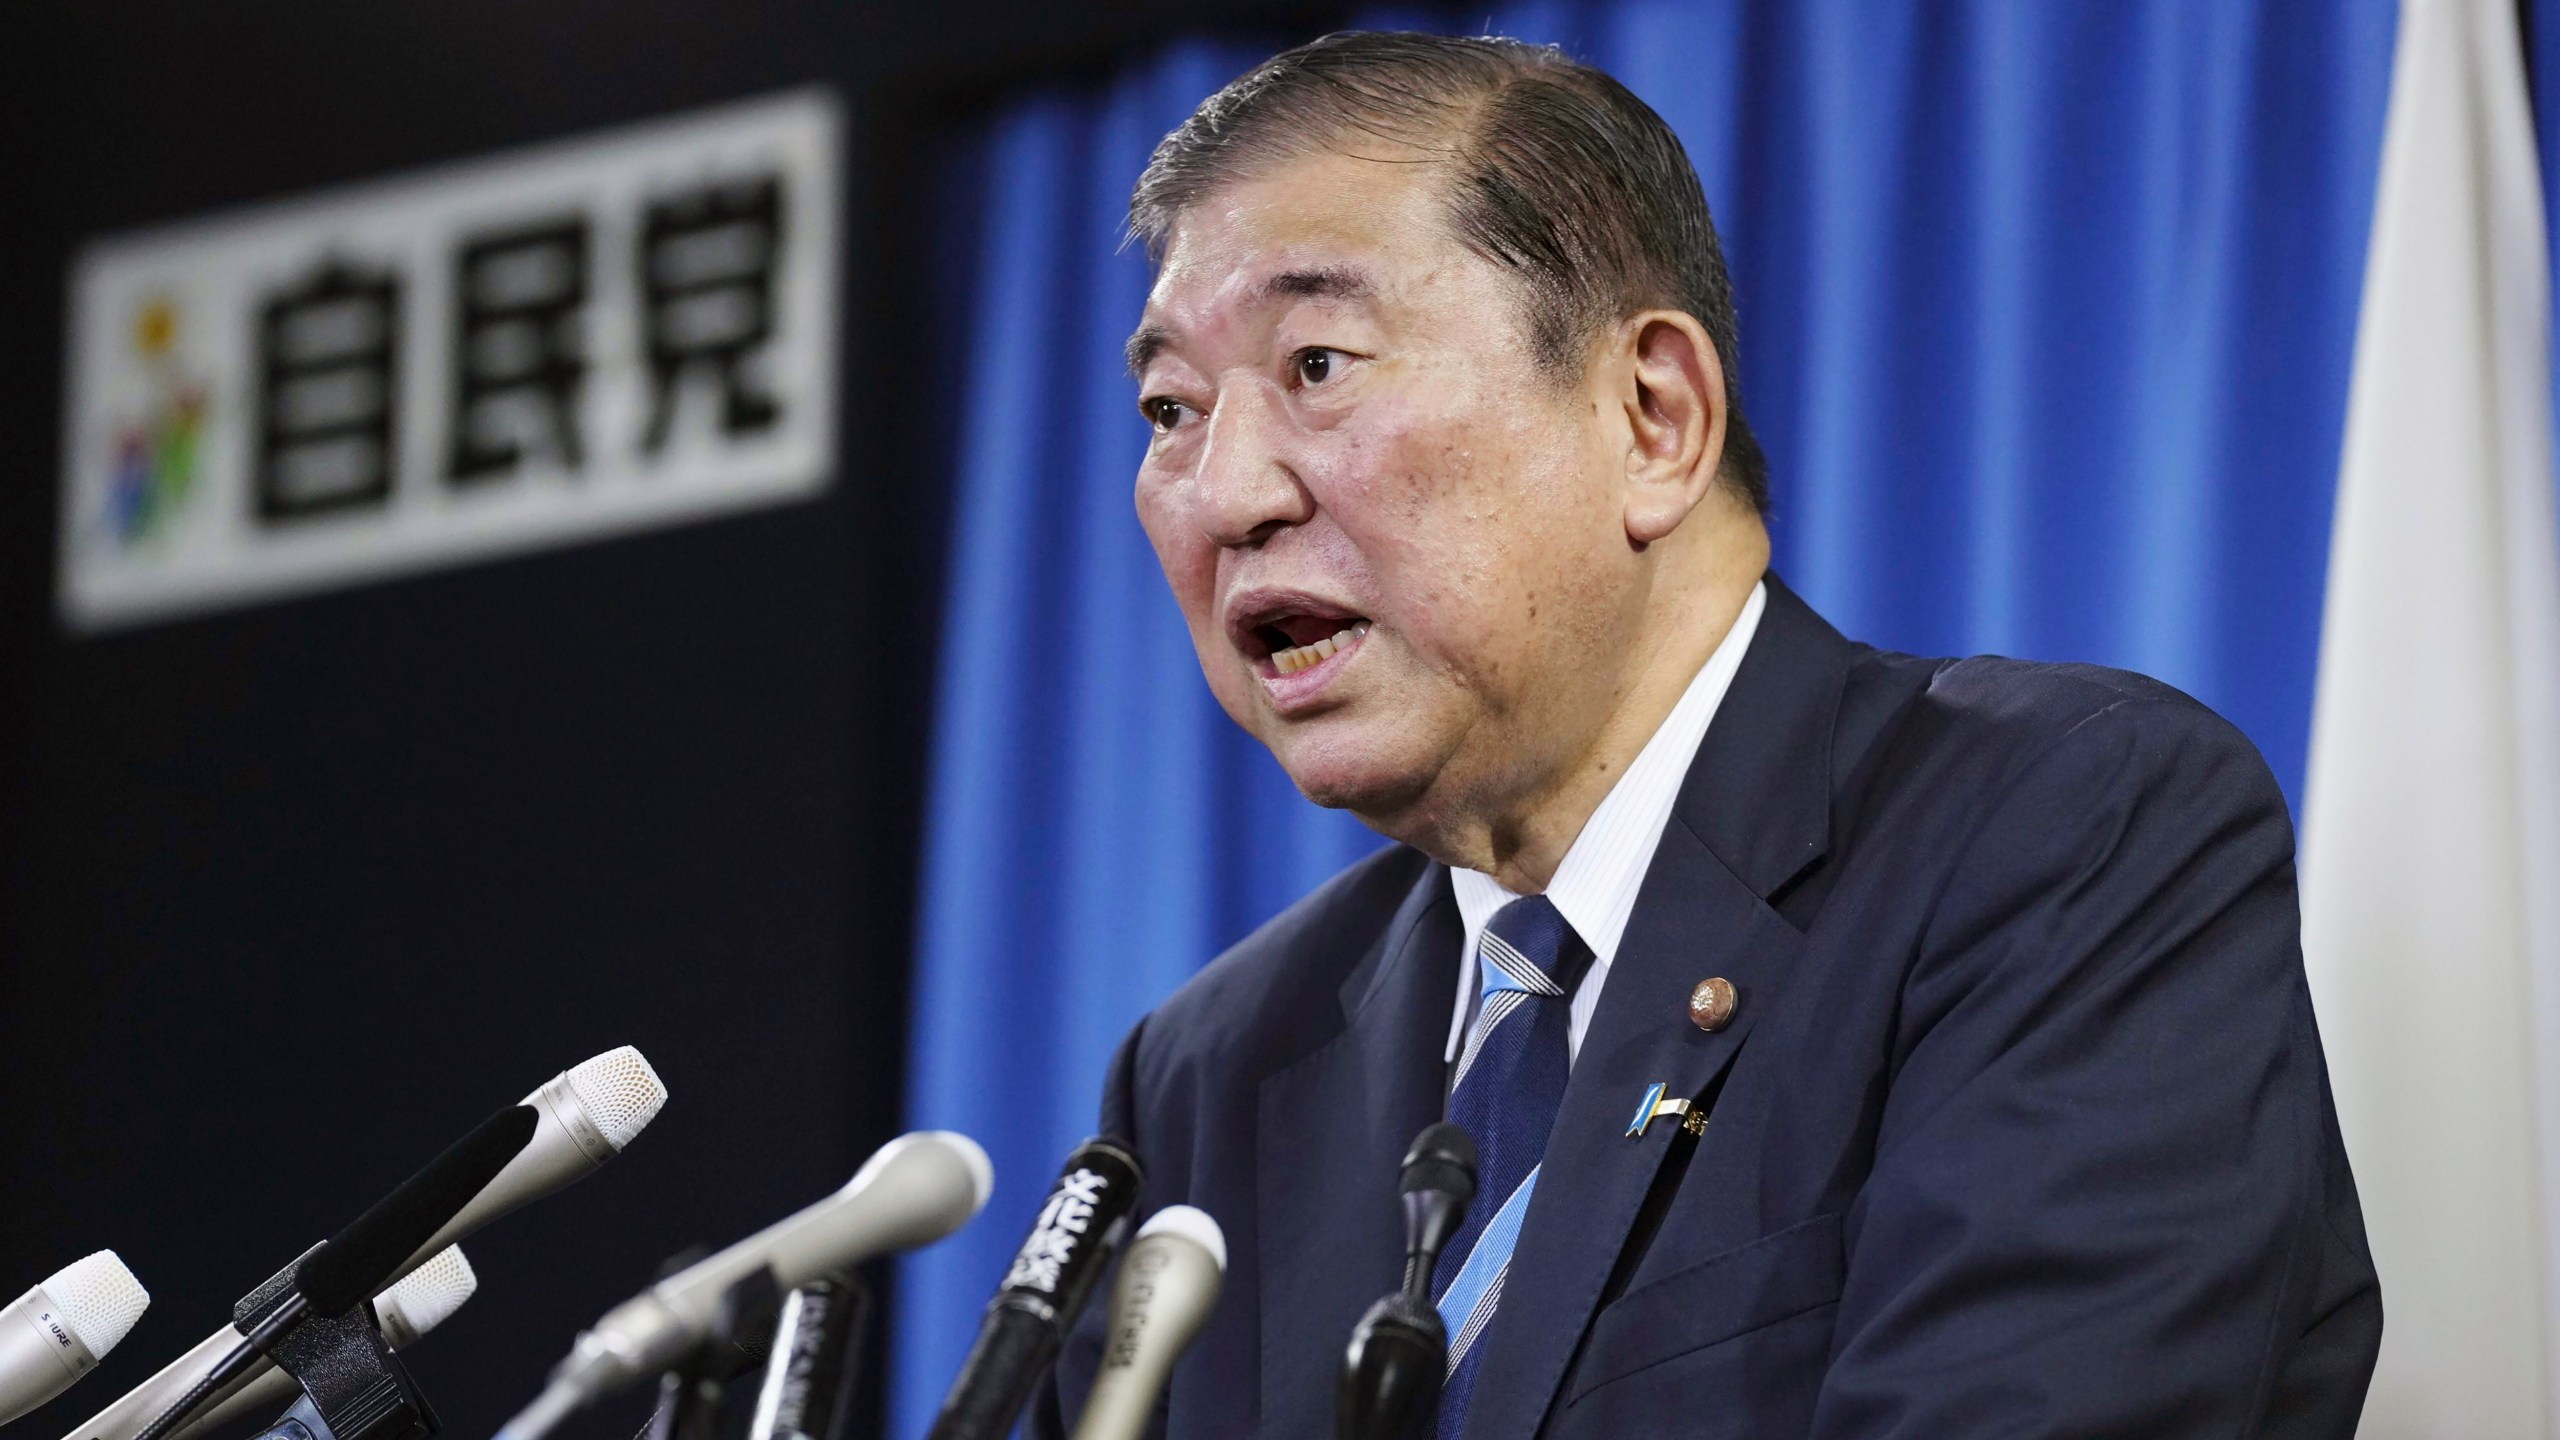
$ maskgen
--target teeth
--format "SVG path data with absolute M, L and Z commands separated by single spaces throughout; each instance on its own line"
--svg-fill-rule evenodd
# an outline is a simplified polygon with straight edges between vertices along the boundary
M 1274 652 L 1270 658 L 1275 669 L 1282 675 L 1294 674 L 1317 664 L 1348 647 L 1369 628 L 1369 621 L 1360 621 L 1314 643 Z

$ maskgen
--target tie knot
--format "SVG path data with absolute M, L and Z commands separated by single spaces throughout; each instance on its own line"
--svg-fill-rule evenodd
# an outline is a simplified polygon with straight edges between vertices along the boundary
M 1493 916 L 1480 943 L 1488 989 L 1520 989 L 1536 995 L 1569 994 L 1590 954 L 1561 913 L 1543 894 L 1512 900 Z

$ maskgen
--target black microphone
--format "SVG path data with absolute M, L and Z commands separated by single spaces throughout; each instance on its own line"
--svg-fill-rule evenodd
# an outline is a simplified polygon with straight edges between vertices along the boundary
M 807 1283 L 792 1291 L 785 1301 L 749 1431 L 749 1440 L 842 1440 L 852 1409 L 857 1352 L 862 1342 L 870 1303 L 866 1288 L 856 1279 L 831 1277 Z
M 496 1112 L 298 1264 L 295 1287 L 312 1311 L 323 1316 L 338 1316 L 369 1299 L 392 1279 L 396 1268 L 465 1207 L 507 1166 L 534 1136 L 539 1118 L 533 1106 L 519 1103 Z
M 1138 1159 L 1112 1138 L 1096 1137 L 1078 1148 L 1070 1157 L 988 1310 L 979 1334 L 945 1400 L 927 1440 L 1005 1440 L 1038 1381 L 1052 1361 L 1111 1258 L 1126 1237 L 1144 1175 Z
M 1338 1440 L 1408 1440 L 1421 1434 L 1433 1413 L 1446 1372 L 1448 1344 L 1444 1321 L 1430 1299 L 1430 1286 L 1440 1253 L 1460 1228 L 1477 1189 L 1477 1153 L 1471 1137 L 1457 1125 L 1441 1121 L 1418 1134 L 1404 1160 L 1399 1180 L 1407 1233 L 1403 1286 L 1375 1303 L 1356 1326 L 1345 1355 L 1337 1393 Z
M 539 1115 L 530 1105 L 515 1105 L 497 1112 L 335 1235 L 315 1246 L 239 1303 L 233 1321 L 246 1338 L 137 1435 L 137 1440 L 162 1440 L 262 1356 L 279 1351 L 308 1319 L 334 1320 L 356 1310 L 397 1273 L 404 1262 L 458 1214 L 522 1151 L 535 1134 Z M 378 1364 L 394 1364 L 374 1331 Z

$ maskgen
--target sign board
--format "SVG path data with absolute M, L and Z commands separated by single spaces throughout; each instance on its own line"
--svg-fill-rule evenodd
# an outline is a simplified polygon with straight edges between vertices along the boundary
M 797 92 L 95 242 L 76 255 L 70 277 L 59 606 L 67 625 L 90 631 L 809 496 L 834 470 L 841 116 L 831 96 Z

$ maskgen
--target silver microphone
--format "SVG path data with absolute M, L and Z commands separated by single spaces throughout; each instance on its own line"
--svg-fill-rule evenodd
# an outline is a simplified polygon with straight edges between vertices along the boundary
M 537 1109 L 536 1134 L 507 1166 L 400 1268 L 403 1275 L 486 1223 L 587 1176 L 620 1153 L 660 1113 L 669 1092 L 636 1047 L 622 1046 L 594 1057 L 544 1083 L 519 1102 Z
M 115 1253 L 103 1249 L 65 1266 L 0 1311 L 0 1424 L 11 1421 L 48 1402 L 85 1375 L 130 1332 L 150 1304 L 149 1295 Z
M 665 1102 L 667 1090 L 638 1049 L 626 1046 L 595 1056 L 542 1084 L 520 1102 L 537 1110 L 536 1131 L 516 1156 L 446 1225 L 399 1268 L 402 1277 L 479 1226 L 586 1176 L 618 1153 L 652 1121 Z M 64 1440 L 131 1440 L 212 1371 L 245 1337 L 228 1324 L 70 1433 Z M 247 1384 L 274 1364 L 260 1355 L 235 1384 Z
M 373 1306 L 384 1337 L 394 1351 L 402 1351 L 445 1320 L 476 1292 L 477 1278 L 459 1246 L 444 1249 L 374 1298 Z M 188 1440 L 253 1414 L 291 1405 L 299 1387 L 288 1373 L 270 1366 L 247 1378 L 170 1435 L 167 1440 Z
M 956 1231 L 980 1210 L 993 1187 L 992 1167 L 981 1146 L 953 1132 L 914 1132 L 882 1146 L 838 1192 L 657 1284 L 610 1311 L 579 1337 L 539 1397 L 498 1431 L 498 1440 L 536 1440 L 576 1409 L 678 1364 L 712 1333 L 722 1298 L 733 1286 L 763 1269 L 777 1290 L 788 1290 L 877 1256 L 931 1243 Z
M 1109 1306 L 1104 1355 L 1072 1440 L 1137 1440 L 1143 1436 L 1174 1365 L 1202 1329 L 1220 1295 L 1227 1256 L 1222 1231 L 1213 1218 L 1192 1206 L 1176 1205 L 1159 1212 L 1146 1223 L 1123 1256 Z

